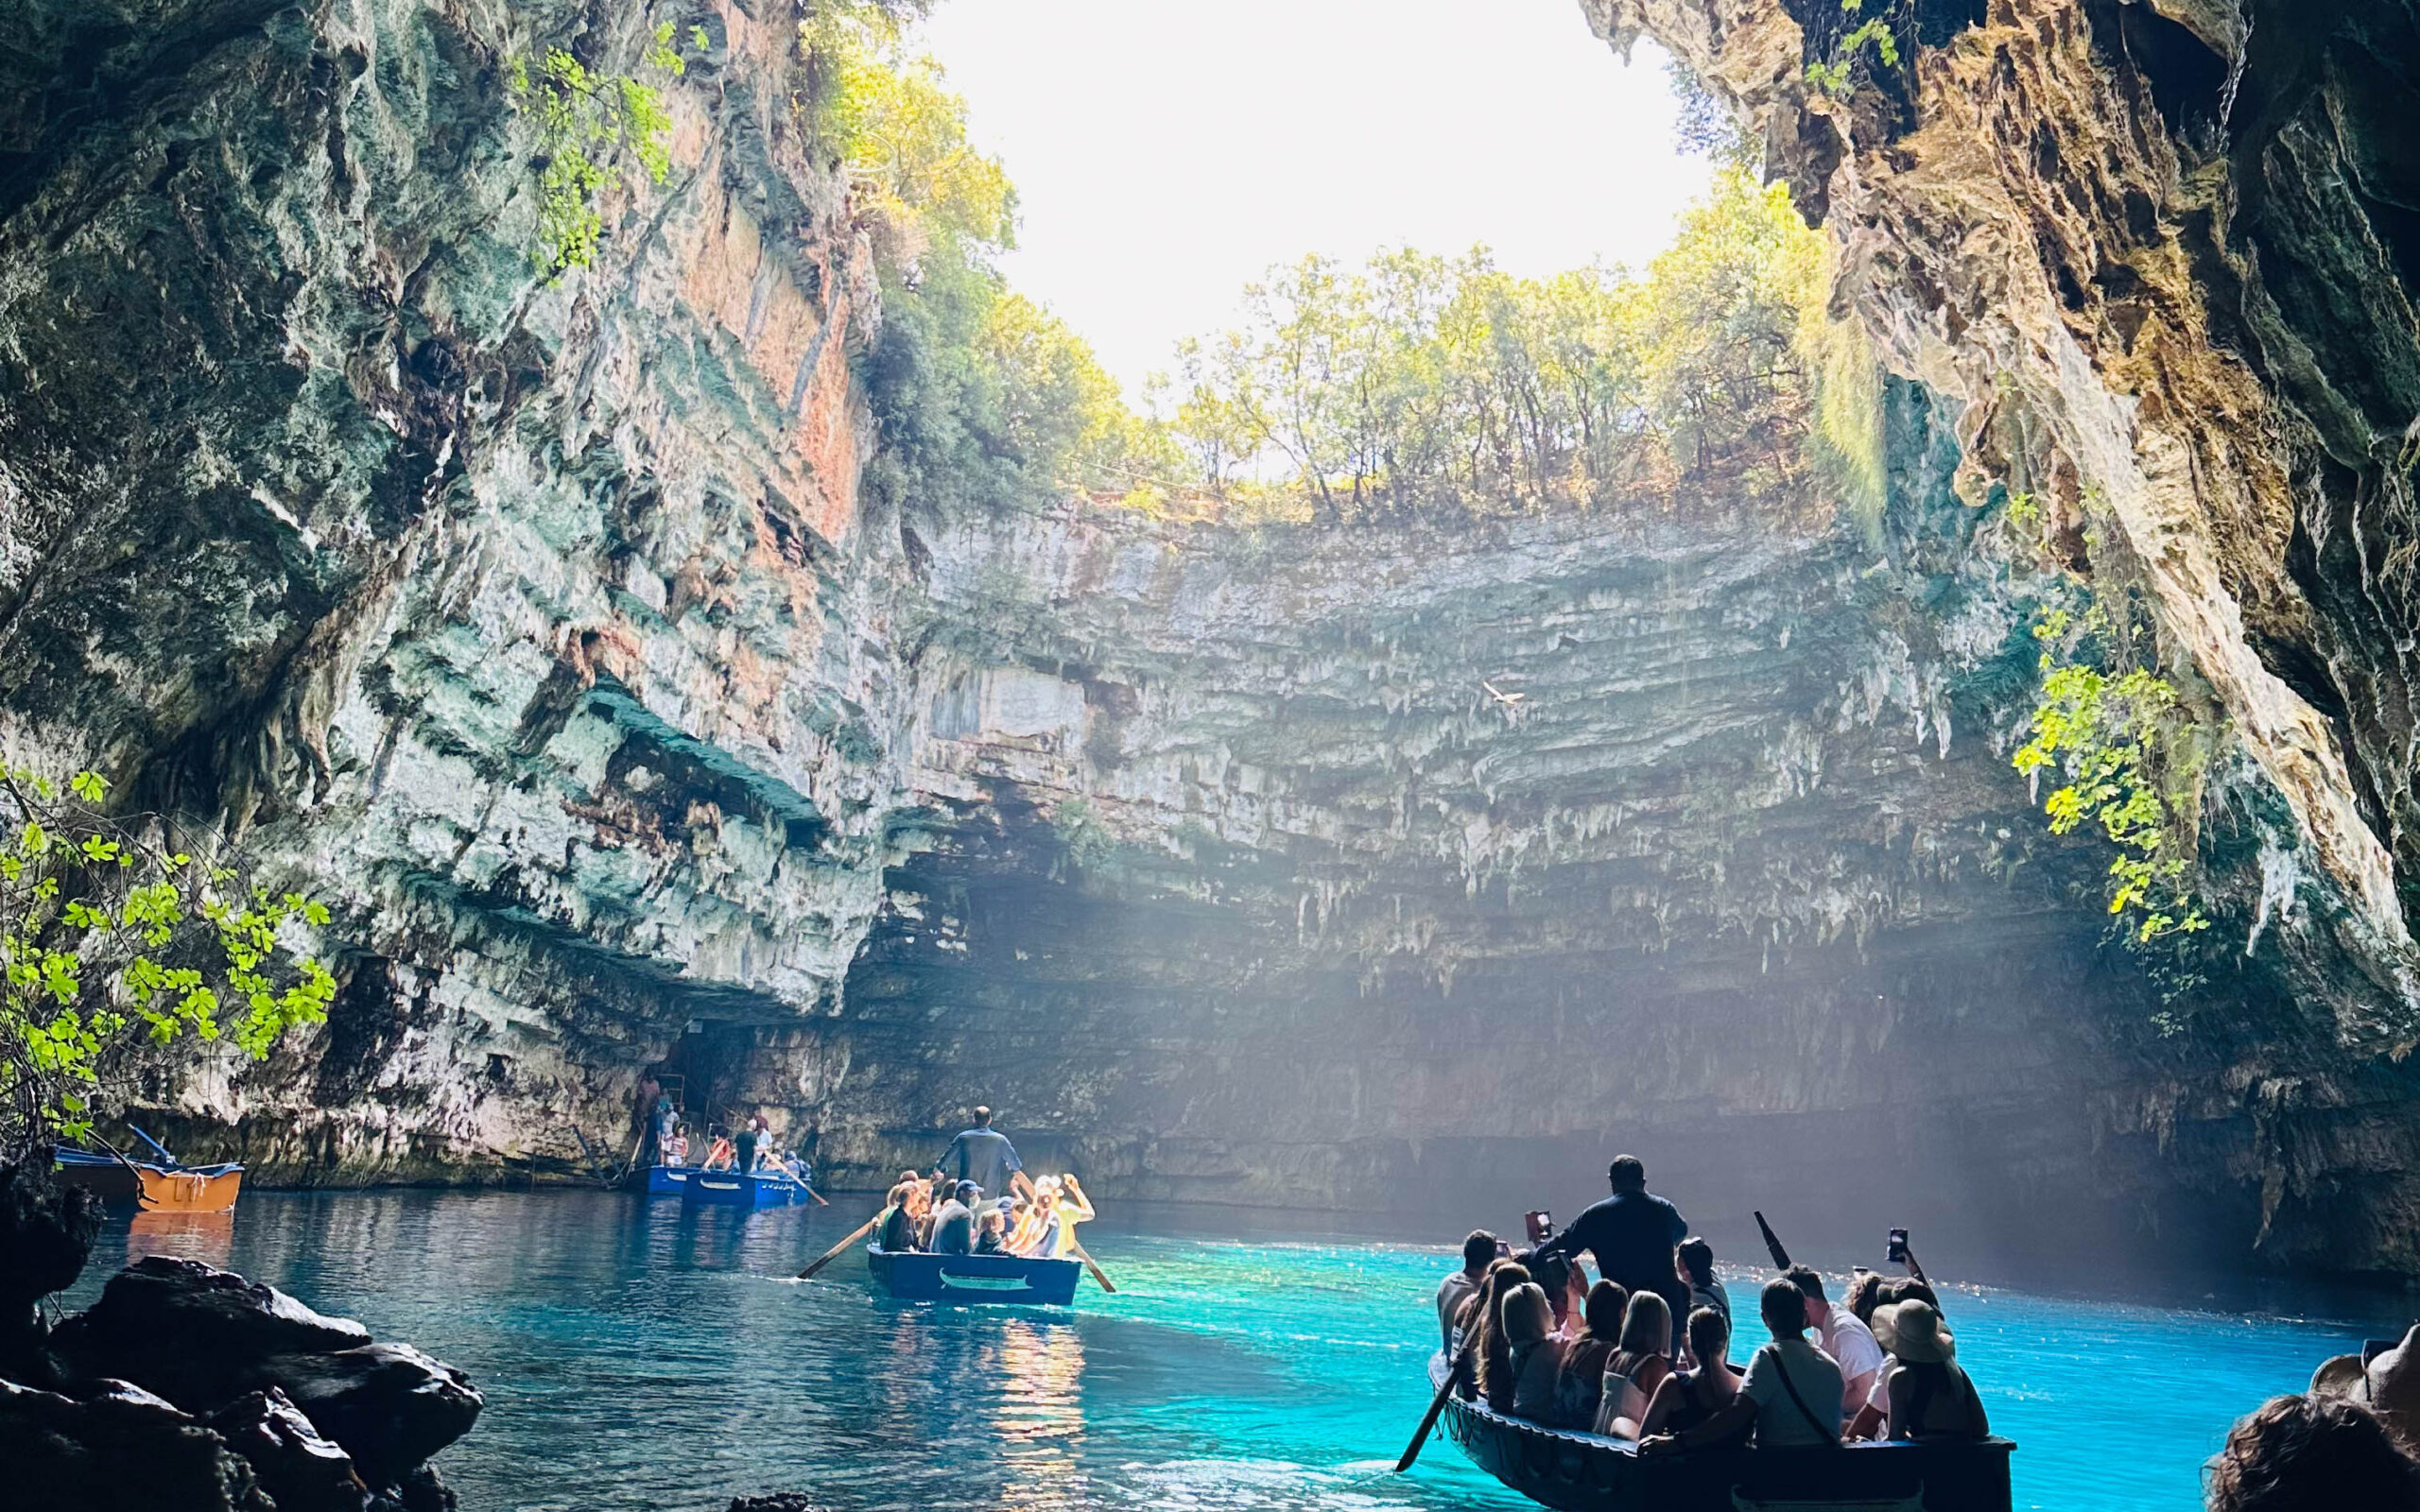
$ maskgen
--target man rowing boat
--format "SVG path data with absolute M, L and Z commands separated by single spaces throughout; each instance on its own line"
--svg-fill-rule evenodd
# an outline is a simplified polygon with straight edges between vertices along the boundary
M 940 1170 L 953 1182 L 972 1182 L 986 1194 L 997 1195 L 1012 1192 L 1029 1200 L 1034 1194 L 1034 1186 L 1026 1175 L 1011 1141 L 991 1126 L 993 1112 L 988 1107 L 978 1106 L 974 1109 L 975 1125 L 954 1137 L 940 1163 Z

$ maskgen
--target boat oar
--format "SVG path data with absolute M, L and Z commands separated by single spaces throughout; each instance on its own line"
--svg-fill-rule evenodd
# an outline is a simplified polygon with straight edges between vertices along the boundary
M 1769 1251 L 1777 1268 L 1786 1271 L 1790 1267 L 1790 1262 L 1786 1250 L 1760 1211 L 1755 1211 L 1754 1215 Z
M 1118 1290 L 1098 1263 L 1080 1245 L 1069 1237 L 1067 1246 L 1077 1258 L 1080 1260 L 1090 1274 L 1098 1283 L 1106 1293 L 1115 1294 Z
M 798 1273 L 796 1279 L 809 1279 L 869 1233 L 881 1222 L 882 1213 L 878 1213 L 855 1230 L 808 1266 Z
M 1407 1449 L 1394 1468 L 1395 1473 L 1402 1473 L 1409 1469 L 1416 1460 L 1442 1415 L 1469 1361 L 1476 1338 L 1465 1342 L 1460 1355 L 1453 1361 L 1443 1383 L 1437 1391 L 1427 1411 Z

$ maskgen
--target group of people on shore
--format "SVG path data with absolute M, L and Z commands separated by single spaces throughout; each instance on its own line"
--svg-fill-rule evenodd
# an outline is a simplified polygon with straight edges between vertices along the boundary
M 1516 1255 L 1484 1229 L 1467 1237 L 1463 1267 L 1441 1283 L 1436 1300 L 1444 1347 L 1460 1376 L 1459 1389 L 1508 1417 L 1638 1441 L 1642 1454 L 1727 1444 L 1793 1447 L 1876 1437 L 1980 1439 L 1990 1432 L 1982 1402 L 1960 1364 L 1935 1292 L 1919 1275 L 1894 1279 L 1861 1270 L 1837 1303 L 1819 1274 L 1799 1264 L 1765 1282 L 1758 1298 L 1758 1315 L 1770 1337 L 1741 1369 L 1730 1364 L 1733 1309 L 1705 1240 L 1692 1237 L 1674 1205 L 1647 1191 L 1643 1162 L 1623 1155 L 1608 1168 L 1613 1195 L 1587 1210 L 1566 1229 Z M 1592 1284 L 1580 1256 L 1591 1256 L 1601 1274 Z
M 956 1136 L 930 1176 L 905 1170 L 887 1195 L 887 1204 L 877 1220 L 878 1245 L 884 1251 L 1011 1255 L 1028 1258 L 1059 1258 L 1078 1252 L 1074 1226 L 1096 1217 L 1095 1210 L 1073 1174 L 1028 1177 L 1010 1140 L 992 1126 L 992 1109 L 977 1107 L 974 1125 Z
M 2219 1454 L 2204 1468 L 2208 1512 L 2329 1512 L 2352 1508 L 2402 1512 L 2420 1510 L 2420 1324 L 2414 1324 L 2398 1342 L 2374 1344 L 2359 1355 L 2337 1355 L 2319 1366 L 2306 1393 L 2276 1396 L 2235 1424 Z

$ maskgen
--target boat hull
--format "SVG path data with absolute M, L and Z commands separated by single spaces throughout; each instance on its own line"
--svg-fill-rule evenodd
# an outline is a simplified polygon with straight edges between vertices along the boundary
M 110 1200 L 134 1201 L 145 1211 L 201 1213 L 230 1212 L 240 1194 L 244 1167 L 237 1162 L 198 1167 L 167 1167 L 152 1161 L 127 1160 L 79 1150 L 60 1149 L 56 1153 L 58 1180 L 84 1187 Z
M 895 1254 L 869 1246 L 869 1270 L 892 1298 L 989 1304 L 1070 1306 L 1083 1270 L 1075 1259 L 1042 1259 L 1004 1255 L 942 1255 L 919 1252 Z
M 244 1168 L 235 1166 L 163 1170 L 139 1165 L 140 1186 L 137 1202 L 144 1211 L 186 1213 L 216 1213 L 231 1211 L 240 1194 Z
M 1588 1434 L 1557 1431 L 1496 1415 L 1483 1403 L 1450 1399 L 1443 1419 L 1446 1434 L 1474 1464 L 1514 1490 L 1560 1512 L 1756 1512 L 1819 1508 L 1843 1512 L 2011 1512 L 2010 1441 L 1995 1438 L 1975 1442 L 1873 1443 L 1799 1450 L 1703 1450 L 1677 1455 L 1639 1458 L 1629 1443 Z M 1444 1381 L 1443 1355 L 1431 1364 L 1431 1389 Z
M 724 1170 L 712 1171 L 691 1170 L 679 1186 L 683 1203 L 740 1206 L 753 1208 L 787 1205 L 804 1194 L 797 1182 L 784 1174 L 769 1172 L 747 1174 Z
M 695 1174 L 697 1168 L 683 1166 L 679 1167 L 660 1164 L 648 1168 L 647 1189 L 649 1196 L 666 1195 L 679 1196 L 685 1191 L 688 1178 Z

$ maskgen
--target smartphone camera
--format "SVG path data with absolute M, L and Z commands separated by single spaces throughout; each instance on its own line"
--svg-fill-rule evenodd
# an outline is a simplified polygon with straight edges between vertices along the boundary
M 1525 1212 L 1525 1224 L 1529 1241 L 1532 1246 L 1544 1244 L 1553 1236 L 1554 1228 L 1550 1212 L 1541 1210 Z
M 1893 1228 L 1889 1230 L 1886 1261 L 1891 1263 L 1906 1264 L 1909 1260 L 1908 1237 L 1909 1231 L 1906 1228 Z

